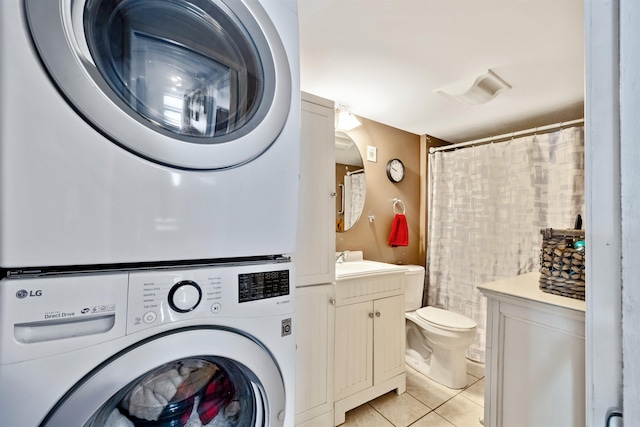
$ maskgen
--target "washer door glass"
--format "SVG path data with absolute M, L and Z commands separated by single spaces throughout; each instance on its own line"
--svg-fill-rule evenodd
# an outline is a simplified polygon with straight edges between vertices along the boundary
M 291 74 L 284 46 L 270 17 L 257 0 L 25 0 L 30 30 L 43 63 L 62 94 L 78 113 L 104 136 L 126 149 L 155 162 L 186 169 L 222 169 L 245 163 L 259 156 L 275 141 L 287 119 L 292 100 Z M 96 143 L 96 138 L 88 138 L 87 143 Z
M 278 366 L 268 350 L 252 339 L 233 331 L 211 328 L 178 330 L 151 338 L 122 351 L 96 368 L 76 384 L 49 413 L 41 424 L 42 427 L 74 426 L 93 427 L 135 426 L 162 427 L 185 426 L 196 427 L 242 427 L 283 426 L 285 410 L 285 397 L 284 382 Z
M 142 426 L 227 426 L 231 427 L 252 426 L 256 425 L 256 416 L 261 411 L 256 411 L 256 394 L 249 377 L 231 361 L 223 358 L 207 357 L 199 357 L 173 361 L 153 370 L 132 382 L 115 395 L 99 409 L 89 422 L 85 423 L 84 427 L 123 426 L 129 425 Z

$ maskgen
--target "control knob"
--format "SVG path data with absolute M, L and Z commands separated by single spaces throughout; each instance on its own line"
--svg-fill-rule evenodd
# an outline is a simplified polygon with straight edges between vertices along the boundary
M 189 280 L 183 280 L 174 285 L 169 292 L 168 297 L 168 301 L 171 308 L 175 311 L 181 313 L 185 313 L 194 310 L 200 302 L 202 298 L 202 291 L 200 287 L 196 282 Z

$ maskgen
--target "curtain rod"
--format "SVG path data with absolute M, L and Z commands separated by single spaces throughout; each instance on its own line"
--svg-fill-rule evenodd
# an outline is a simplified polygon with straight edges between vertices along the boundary
M 525 130 L 480 139 L 437 147 L 431 147 L 429 151 L 431 153 L 439 151 L 446 151 L 470 146 L 481 145 L 502 140 L 511 139 L 516 136 L 520 136 L 540 132 L 552 130 L 558 128 L 569 127 L 580 124 L 584 124 L 584 118 L 580 119 L 543 126 L 533 128 Z

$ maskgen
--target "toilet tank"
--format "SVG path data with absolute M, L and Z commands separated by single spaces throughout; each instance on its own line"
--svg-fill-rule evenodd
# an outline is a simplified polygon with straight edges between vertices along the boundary
M 406 287 L 405 291 L 406 307 L 407 312 L 416 310 L 422 307 L 423 292 L 424 288 L 425 270 L 423 266 L 415 265 L 407 265 L 406 277 Z

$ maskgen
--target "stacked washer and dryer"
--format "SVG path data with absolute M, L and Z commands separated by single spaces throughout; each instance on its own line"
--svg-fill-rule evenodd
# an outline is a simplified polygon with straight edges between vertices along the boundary
M 0 411 L 3 425 L 60 427 L 79 426 L 293 426 L 293 395 L 295 358 L 294 323 L 294 269 L 289 257 L 294 252 L 298 195 L 299 91 L 297 13 L 295 0 L 9 0 L 0 2 L 0 356 Z

